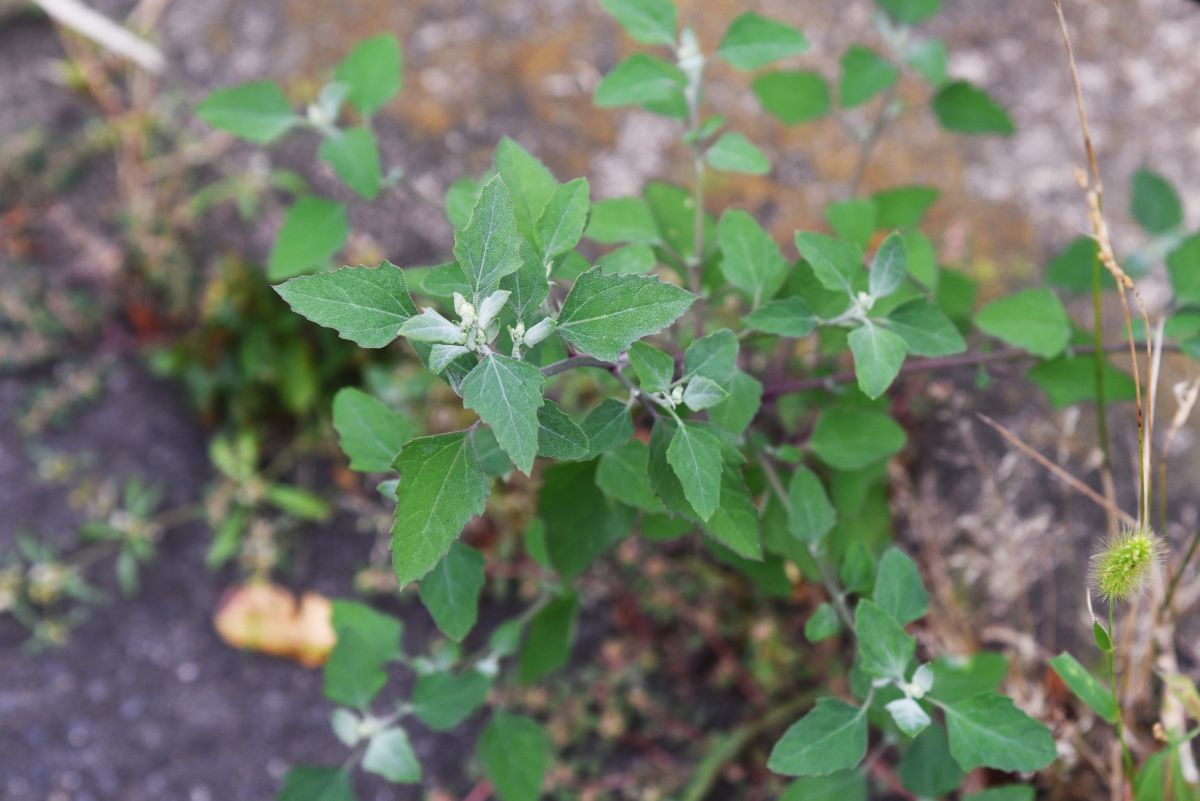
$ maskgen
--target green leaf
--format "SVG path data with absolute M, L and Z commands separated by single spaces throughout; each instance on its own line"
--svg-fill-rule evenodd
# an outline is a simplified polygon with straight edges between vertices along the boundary
M 754 12 L 744 12 L 731 22 L 717 50 L 717 55 L 736 68 L 748 71 L 757 69 L 775 61 L 806 52 L 809 48 L 809 43 L 803 33 L 790 25 L 762 16 Z
M 855 629 L 859 650 L 859 664 L 868 675 L 877 678 L 903 681 L 907 675 L 907 667 L 915 652 L 915 642 L 890 615 L 870 600 L 861 599 L 855 610 Z
M 279 138 L 301 122 L 301 118 L 294 113 L 281 88 L 273 81 L 259 81 L 214 91 L 197 106 L 196 112 L 198 117 L 213 127 L 259 144 L 267 144 Z
M 306 490 L 281 484 L 273 484 L 268 486 L 265 495 L 265 500 L 272 505 L 284 512 L 298 518 L 308 520 L 325 520 L 329 515 L 329 506 L 318 496 Z
M 499 443 L 520 471 L 529 476 L 538 448 L 539 431 L 538 412 L 543 403 L 542 391 L 545 379 L 540 370 L 528 362 L 492 352 L 482 360 L 463 381 L 461 386 L 464 406 L 476 412 L 493 430 Z
M 1167 255 L 1166 262 L 1171 283 L 1177 303 L 1200 303 L 1200 232 L 1185 239 Z
M 958 354 L 966 351 L 966 343 L 958 329 L 935 304 L 922 298 L 911 301 L 892 311 L 887 318 L 887 325 L 903 339 L 909 352 L 919 356 L 936 357 Z
M 895 547 L 888 547 L 880 560 L 873 595 L 874 603 L 902 626 L 921 618 L 927 613 L 929 599 L 916 564 L 902 551 Z
M 708 409 L 719 404 L 728 398 L 729 394 L 721 385 L 711 379 L 701 376 L 697 376 L 688 381 L 685 387 L 682 399 L 684 404 L 694 411 L 700 411 Z
M 1096 400 L 1095 363 L 1093 356 L 1061 356 L 1038 363 L 1026 375 L 1047 394 L 1054 408 L 1059 409 L 1081 402 Z M 1103 364 L 1101 379 L 1106 402 L 1111 403 L 1132 400 L 1136 397 L 1135 385 L 1130 375 L 1118 369 L 1105 359 Z
M 1064 651 L 1050 660 L 1050 664 L 1075 695 L 1106 722 L 1114 724 L 1117 720 L 1119 714 L 1111 692 L 1094 676 L 1069 653 Z
M 497 289 L 501 278 L 518 270 L 522 264 L 519 248 L 521 240 L 517 227 L 512 199 L 504 181 L 498 174 L 485 184 L 473 209 L 469 223 L 455 234 L 454 256 L 472 288 L 476 303 Z
M 284 777 L 284 785 L 278 797 L 278 801 L 355 801 L 356 797 L 353 790 L 349 772 L 339 768 L 299 765 L 289 769 Z
M 432 307 L 425 307 L 421 313 L 410 318 L 400 327 L 400 334 L 413 343 L 431 343 L 457 345 L 465 342 L 465 334 L 459 325 L 448 320 Z M 455 357 L 440 354 L 435 359 L 431 350 L 431 362 L 439 365 L 435 372 L 440 372 L 447 362 Z
M 500 801 L 537 801 L 545 774 L 549 765 L 550 741 L 539 725 L 531 719 L 498 710 L 480 737 L 477 748 L 479 757 Z
M 512 314 L 515 319 L 529 323 L 539 311 L 549 292 L 549 288 L 546 264 L 536 251 L 534 246 L 523 240 L 519 247 L 521 266 L 514 272 L 500 279 L 500 288 L 509 292 L 510 296 L 506 307 Z
M 1146 168 L 1141 168 L 1132 176 L 1131 213 L 1144 230 L 1152 234 L 1160 234 L 1168 232 L 1182 224 L 1183 220 L 1183 209 L 1181 200 L 1173 187 L 1162 175 Z
M 805 638 L 811 643 L 816 643 L 836 635 L 840 629 L 840 621 L 837 613 L 831 603 L 821 603 L 805 623 L 804 632 Z
M 913 227 L 902 232 L 904 240 L 909 273 L 913 278 L 927 289 L 936 292 L 940 285 L 941 279 L 941 271 L 938 265 L 938 255 L 933 244 L 925 234 Z
M 866 102 L 882 91 L 895 84 L 899 77 L 899 69 L 867 47 L 856 44 L 847 49 L 841 59 L 842 72 L 839 87 L 840 104 L 844 108 L 853 108 Z
M 709 419 L 712 424 L 725 431 L 737 435 L 744 431 L 756 416 L 761 405 L 763 386 L 756 378 L 739 370 L 734 373 L 728 385 L 729 399 L 708 410 Z
M 946 717 L 951 753 L 962 769 L 968 771 L 982 766 L 1004 771 L 1035 771 L 1045 767 L 1057 757 L 1054 740 L 1047 728 L 1018 709 L 1010 699 L 993 691 L 960 702 L 941 704 Z
M 795 537 L 809 544 L 817 544 L 835 526 L 837 514 L 829 500 L 824 487 L 819 478 L 810 470 L 803 466 L 797 466 L 791 477 L 788 488 L 788 530 Z
M 758 510 L 737 466 L 727 462 L 720 471 L 720 505 L 704 525 L 704 533 L 744 559 L 762 560 L 762 533 L 758 527 Z M 649 468 L 650 484 L 669 512 L 694 523 L 701 523 L 701 517 L 688 499 L 667 454 L 677 429 L 677 423 L 666 418 L 655 422 L 653 431 L 650 435 L 650 457 Z M 702 427 L 696 423 L 690 423 L 695 427 Z
M 944 85 L 933 99 L 933 109 L 942 127 L 948 130 L 968 134 L 992 134 L 1011 136 L 1016 130 L 1006 110 L 982 89 L 964 80 L 957 80 Z
M 370 117 L 400 91 L 402 82 L 401 47 L 393 34 L 382 34 L 361 41 L 335 70 L 335 78 L 347 86 L 347 99 L 363 117 Z
M 561 460 L 574 460 L 587 458 L 592 450 L 587 436 L 575 421 L 553 401 L 547 400 L 537 413 L 538 427 L 538 454 Z
M 573 249 L 580 240 L 587 222 L 590 205 L 588 180 L 579 178 L 557 187 L 547 201 L 537 221 L 538 238 L 542 245 L 545 260 L 550 260 Z
M 467 178 L 461 178 L 455 181 L 446 191 L 444 201 L 447 219 L 455 229 L 465 227 L 469 222 L 472 209 L 478 198 L 481 189 L 486 179 L 491 177 L 490 173 L 486 178 L 477 181 Z
M 677 427 L 667 450 L 667 459 L 679 480 L 685 496 L 698 516 L 706 522 L 718 508 L 721 492 L 722 451 L 720 442 L 714 435 L 693 424 L 683 423 Z
M 721 471 L 720 496 L 718 508 L 704 526 L 705 533 L 743 559 L 754 561 L 762 561 L 762 548 L 758 509 L 746 485 L 739 468 L 727 462 Z
M 839 576 L 847 591 L 864 594 L 870 589 L 873 583 L 876 570 L 874 555 L 865 543 L 858 541 L 850 544 L 843 554 L 839 568 Z
M 668 389 L 674 379 L 675 362 L 674 357 L 640 341 L 632 344 L 628 351 L 628 359 L 642 389 L 652 392 L 660 392 Z
M 430 572 L 419 582 L 420 601 L 429 613 L 440 631 L 455 642 L 461 642 L 476 624 L 480 591 L 484 585 L 486 561 L 478 551 L 459 542 L 453 542 L 447 552 Z
M 897 728 L 908 737 L 915 737 L 927 728 L 932 722 L 929 716 L 919 703 L 911 698 L 905 697 L 888 702 L 885 706 Z
M 899 452 L 907 442 L 904 430 L 888 415 L 872 410 L 843 405 L 835 405 L 825 410 L 817 420 L 810 442 L 810 447 L 821 460 L 832 467 L 843 470 L 856 470 L 877 462 Z
M 868 801 L 868 784 L 865 775 L 860 771 L 842 771 L 828 776 L 805 778 L 793 782 L 779 799 L 779 801 Z
M 578 609 L 578 597 L 573 593 L 547 604 L 530 621 L 518 661 L 518 681 L 527 684 L 534 683 L 568 663 Z
M 822 76 L 814 71 L 776 71 L 759 76 L 752 82 L 752 89 L 764 109 L 785 124 L 798 124 L 818 119 L 829 113 L 831 107 L 828 86 Z
M 539 242 L 537 224 L 548 202 L 559 187 L 553 175 L 541 162 L 508 136 L 502 138 L 495 152 L 496 167 L 507 189 L 512 202 L 514 216 L 517 228 L 526 239 Z
M 696 297 L 680 287 L 661 282 L 656 276 L 607 275 L 593 267 L 578 278 L 565 300 L 558 320 L 557 333 L 584 353 L 606 361 L 614 361 L 636 340 L 659 331 L 672 323 L 687 310 Z
M 646 443 L 636 439 L 630 439 L 624 445 L 601 455 L 596 473 L 596 485 L 609 497 L 621 503 L 652 513 L 663 512 L 663 505 L 651 491 L 648 474 L 649 449 Z
M 343 204 L 322 198 L 309 196 L 299 199 L 286 213 L 269 256 L 267 272 L 270 280 L 281 280 L 327 265 L 329 258 L 343 247 L 350 229 Z
M 756 175 L 764 175 L 770 172 L 771 164 L 762 151 L 741 134 L 736 132 L 725 132 L 705 151 L 705 158 L 709 165 L 718 170 Z
M 392 540 L 393 560 L 398 582 L 401 587 L 424 576 L 437 565 L 470 519 L 482 512 L 491 485 L 480 466 L 466 432 L 455 432 L 409 440 L 393 465 L 401 474 L 397 491 L 397 506 Z
M 919 185 L 896 187 L 875 193 L 872 197 L 877 209 L 876 230 L 916 227 L 920 224 L 926 213 L 939 196 L 939 190 L 933 187 Z
M 678 21 L 674 3 L 670 0 L 602 0 L 602 4 L 606 11 L 613 16 L 633 39 L 644 44 L 675 46 Z
M 332 651 L 324 667 L 324 682 L 323 691 L 326 697 L 339 704 L 365 710 L 387 682 L 387 675 L 380 663 L 371 657 L 368 641 L 356 630 L 350 629 L 338 632 L 337 646 Z
M 1074 239 L 1051 261 L 1046 270 L 1046 279 L 1047 283 L 1078 293 L 1090 293 L 1093 285 L 1093 269 L 1097 266 L 1098 246 L 1095 240 L 1087 236 L 1079 236 Z M 1100 265 L 1102 285 L 1105 289 L 1116 287 L 1111 275 L 1104 267 Z
M 443 264 L 428 268 L 423 272 L 419 272 L 419 268 L 408 270 L 408 277 L 417 293 L 429 297 L 447 300 L 451 300 L 455 291 L 465 296 L 471 294 L 471 288 L 458 265 L 454 262 Z M 469 219 L 470 206 L 465 211 Z
M 644 245 L 626 245 L 606 253 L 596 261 L 596 266 L 600 268 L 602 272 L 613 274 L 644 274 L 648 272 L 655 266 L 656 258 L 652 249 Z
M 875 400 L 885 392 L 899 373 L 907 351 L 907 345 L 902 337 L 869 320 L 849 333 L 848 342 L 854 358 L 855 370 L 859 387 L 869 397 Z
M 593 205 L 585 235 L 592 240 L 602 244 L 626 243 L 644 245 L 656 245 L 662 242 L 653 214 L 645 200 L 635 197 L 622 197 L 599 201 Z
M 349 709 L 338 707 L 330 716 L 331 728 L 339 740 L 348 747 L 352 748 L 360 742 L 362 738 L 359 727 L 361 722 L 359 715 Z
M 635 105 L 672 104 L 682 99 L 682 91 L 687 82 L 685 74 L 677 67 L 647 54 L 637 53 L 618 63 L 597 85 L 594 96 L 594 102 L 598 107 L 605 108 Z
M 1001 787 L 995 787 L 963 795 L 963 801 L 1035 801 L 1035 792 L 1032 787 L 1025 785 L 1006 785 Z M 1135 791 L 1135 798 L 1141 801 L 1141 797 Z M 1140 770 L 1138 776 L 1142 776 Z
M 739 350 L 737 336 L 728 329 L 720 329 L 690 343 L 685 352 L 683 379 L 703 376 L 719 383 L 727 382 L 733 375 Z
M 904 57 L 905 62 L 917 72 L 931 85 L 936 88 L 944 83 L 947 79 L 947 67 L 948 55 L 944 44 L 941 40 L 932 39 L 914 43 L 905 50 Z
M 975 323 L 982 331 L 1011 345 L 1021 348 L 1044 358 L 1050 358 L 1062 352 L 1070 340 L 1071 332 L 1070 320 L 1062 304 L 1050 289 L 1031 289 L 998 299 L 988 304 L 976 314 Z
M 381 776 L 391 782 L 404 784 L 420 782 L 422 773 L 420 764 L 404 729 L 398 726 L 392 726 L 376 733 L 371 738 L 362 760 L 362 766 L 365 771 Z
M 789 267 L 778 246 L 771 237 L 750 214 L 742 210 L 733 209 L 727 211 L 721 216 L 718 226 L 718 243 L 722 253 L 721 270 L 730 283 L 747 294 L 755 307 L 775 295 L 786 279 Z
M 319 157 L 330 165 L 339 178 L 358 194 L 367 199 L 375 199 L 379 192 L 380 176 L 380 160 L 375 137 L 368 129 L 354 128 L 333 133 L 324 139 L 319 149 Z
M 339 444 L 350 460 L 351 469 L 364 472 L 386 472 L 405 443 L 412 435 L 411 426 L 403 416 L 372 396 L 355 388 L 347 387 L 336 393 L 333 403 L 333 425 L 339 436 Z
M 827 221 L 837 237 L 850 241 L 862 248 L 868 244 L 873 233 L 878 227 L 876 221 L 878 214 L 877 204 L 870 198 L 851 198 L 826 205 L 825 212 Z
M 903 237 L 897 233 L 892 233 L 883 241 L 874 258 L 869 270 L 869 293 L 877 299 L 893 295 L 901 286 L 908 273 L 906 248 Z
M 674 262 L 678 270 L 684 266 L 677 259 L 689 260 L 695 255 L 695 206 L 693 194 L 690 190 L 681 186 L 660 181 L 651 181 L 645 187 L 644 196 L 653 215 L 667 252 L 663 254 L 668 263 Z M 702 222 L 701 253 L 706 263 L 715 249 L 716 240 L 715 221 L 710 215 L 704 213 Z
M 866 754 L 868 728 L 865 708 L 858 708 L 836 699 L 823 698 L 818 700 L 814 709 L 788 729 L 772 750 L 767 767 L 775 773 L 792 776 L 821 776 L 856 767 Z
M 908 25 L 920 23 L 937 13 L 940 7 L 940 0 L 877 0 L 878 5 L 897 23 Z
M 379 612 L 367 605 L 351 601 L 335 600 L 332 605 L 332 626 L 339 639 L 347 633 L 355 633 L 364 645 L 358 651 L 358 656 L 380 665 L 397 659 L 402 655 L 401 641 L 403 633 L 403 624 L 392 616 Z
M 491 678 L 473 669 L 459 674 L 444 672 L 419 675 L 414 686 L 410 703 L 414 715 L 433 731 L 448 731 L 454 729 L 484 703 L 492 682 Z
M 937 658 L 933 663 L 934 675 L 934 685 L 938 699 L 948 703 L 966 699 L 996 689 L 1003 680 L 1008 671 L 1008 664 L 1003 655 L 992 652 L 978 652 L 970 655 L 948 655 Z
M 816 278 L 827 290 L 844 292 L 849 295 L 854 295 L 854 282 L 862 269 L 862 250 L 855 244 L 821 234 L 808 232 L 798 232 L 795 236 L 796 245 L 801 255 L 811 267 Z
M 905 789 L 922 798 L 940 798 L 955 790 L 965 777 L 963 772 L 950 754 L 945 730 L 940 724 L 934 723 L 918 735 L 904 753 L 897 767 L 897 772 Z
M 755 330 L 786 337 L 801 338 L 810 334 L 817 326 L 817 318 L 804 300 L 798 296 L 790 296 L 779 300 L 772 301 L 760 307 L 745 318 L 745 325 Z
M 556 464 L 544 470 L 542 487 L 538 496 L 538 515 L 544 523 L 547 550 L 552 563 L 566 581 L 580 574 L 597 557 L 617 541 L 628 534 L 632 521 L 632 511 L 612 503 L 596 485 L 597 462 L 589 462 Z
M 622 402 L 613 398 L 607 398 L 589 412 L 585 418 L 581 427 L 588 438 L 592 456 L 611 450 L 628 441 L 634 434 L 629 408 Z

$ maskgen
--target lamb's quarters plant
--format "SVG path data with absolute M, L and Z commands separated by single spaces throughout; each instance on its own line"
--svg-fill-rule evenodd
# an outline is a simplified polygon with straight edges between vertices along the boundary
M 899 782 L 916 797 L 946 796 L 978 768 L 1031 774 L 1057 756 L 1051 732 L 1000 692 L 1007 664 L 998 654 L 936 654 L 908 630 L 930 612 L 917 563 L 891 542 L 885 466 L 908 442 L 887 393 L 908 372 L 1023 360 L 1055 404 L 1125 399 L 1134 383 L 1104 357 L 1110 346 L 1074 324 L 1055 289 L 1037 288 L 990 300 L 977 314 L 972 280 L 939 264 L 936 247 L 918 228 L 939 194 L 933 186 L 902 186 L 864 194 L 861 184 L 870 156 L 890 122 L 907 111 L 898 88 L 906 81 L 924 87 L 930 110 L 947 131 L 1011 135 L 1011 117 L 984 89 L 948 76 L 945 47 L 915 27 L 939 11 L 939 0 L 878 0 L 874 44 L 853 43 L 841 56 L 838 87 L 804 64 L 810 40 L 796 28 L 749 11 L 731 21 L 718 44 L 701 42 L 669 0 L 605 0 L 604 6 L 635 41 L 657 48 L 622 59 L 597 84 L 594 102 L 603 107 L 634 106 L 680 121 L 681 143 L 690 149 L 690 189 L 651 180 L 639 196 L 593 199 L 586 178 L 562 181 L 515 139 L 501 138 L 489 174 L 457 181 L 445 195 L 444 212 L 455 237 L 451 261 L 434 267 L 362 266 L 325 270 L 345 239 L 345 208 L 329 200 L 302 197 L 287 214 L 269 260 L 278 293 L 296 312 L 365 348 L 390 348 L 397 338 L 462 401 L 462 423 L 424 431 L 370 393 L 347 388 L 334 401 L 334 424 L 352 469 L 384 478 L 378 489 L 396 504 L 391 555 L 398 584 L 413 585 L 447 642 L 422 655 L 404 655 L 395 622 L 347 602 L 334 617 L 339 641 L 326 667 L 326 693 L 339 705 L 332 726 L 352 752 L 342 769 L 295 768 L 287 777 L 282 798 L 348 799 L 352 764 L 396 782 L 419 782 L 421 770 L 402 725 L 411 715 L 433 729 L 451 729 L 482 706 L 496 681 L 537 681 L 567 663 L 577 618 L 588 602 L 576 579 L 615 544 L 638 533 L 657 540 L 694 534 L 768 593 L 786 595 L 795 581 L 817 584 L 823 597 L 803 626 L 806 640 L 854 644 L 846 685 L 822 698 L 777 740 L 767 765 L 778 774 L 800 777 L 784 798 L 866 797 L 870 762 L 896 754 Z M 752 74 L 751 88 L 766 112 L 787 125 L 839 114 L 861 154 L 842 194 L 824 210 L 828 231 L 804 230 L 781 245 L 748 209 L 709 210 L 704 194 L 709 169 L 759 174 L 770 170 L 769 156 L 706 107 L 707 66 L 715 59 Z M 215 92 L 199 111 L 209 123 L 259 143 L 305 128 L 322 137 L 321 157 L 364 200 L 392 187 L 416 192 L 400 170 L 382 171 L 368 123 L 400 88 L 399 47 L 386 35 L 359 45 L 301 117 L 272 83 Z M 457 644 L 471 639 L 491 557 L 459 539 L 502 479 L 537 490 L 537 514 L 521 541 L 539 571 L 539 596 L 465 658 Z M 1146 259 L 1166 258 L 1179 306 L 1171 337 L 1200 356 L 1200 269 L 1200 246 L 1182 234 L 1181 202 L 1164 180 L 1148 171 L 1134 180 L 1134 215 L 1152 236 Z M 478 761 L 501 801 L 536 800 L 552 759 L 549 739 L 534 719 L 496 708 L 477 742 Z M 1089 239 L 1050 266 L 1049 282 L 1065 293 L 1099 287 L 1098 248 Z M 1108 721 L 1115 707 L 1077 661 L 1062 656 L 1053 663 L 1072 689 Z M 410 699 L 376 709 L 392 663 L 416 675 Z M 1031 788 L 1011 784 L 969 797 L 1029 798 Z M 359 125 L 339 127 L 348 101 Z M 867 758 L 873 730 L 882 748 Z

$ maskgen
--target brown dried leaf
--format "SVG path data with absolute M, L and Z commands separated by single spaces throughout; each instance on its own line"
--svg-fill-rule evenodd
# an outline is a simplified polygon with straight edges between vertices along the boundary
M 260 652 L 293 660 L 307 667 L 317 667 L 324 663 L 337 640 L 332 625 L 332 607 L 329 599 L 317 593 L 305 592 L 297 603 L 295 596 L 287 589 L 267 582 L 257 582 L 234 588 L 225 594 L 214 617 L 214 625 L 220 637 L 235 648 Z

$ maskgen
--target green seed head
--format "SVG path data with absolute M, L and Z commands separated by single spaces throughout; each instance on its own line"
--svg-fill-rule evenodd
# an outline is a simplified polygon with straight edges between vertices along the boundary
M 1108 541 L 1100 552 L 1093 557 L 1092 581 L 1099 593 L 1108 601 L 1126 601 L 1144 589 L 1155 563 L 1160 556 L 1161 546 L 1158 538 L 1150 529 L 1124 530 Z

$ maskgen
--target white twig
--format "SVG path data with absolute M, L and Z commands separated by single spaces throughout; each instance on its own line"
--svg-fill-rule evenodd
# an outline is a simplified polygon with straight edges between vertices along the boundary
M 34 0 L 48 15 L 61 24 L 92 40 L 114 53 L 130 60 L 146 71 L 156 74 L 161 73 L 165 67 L 165 58 L 157 47 L 77 0 Z

